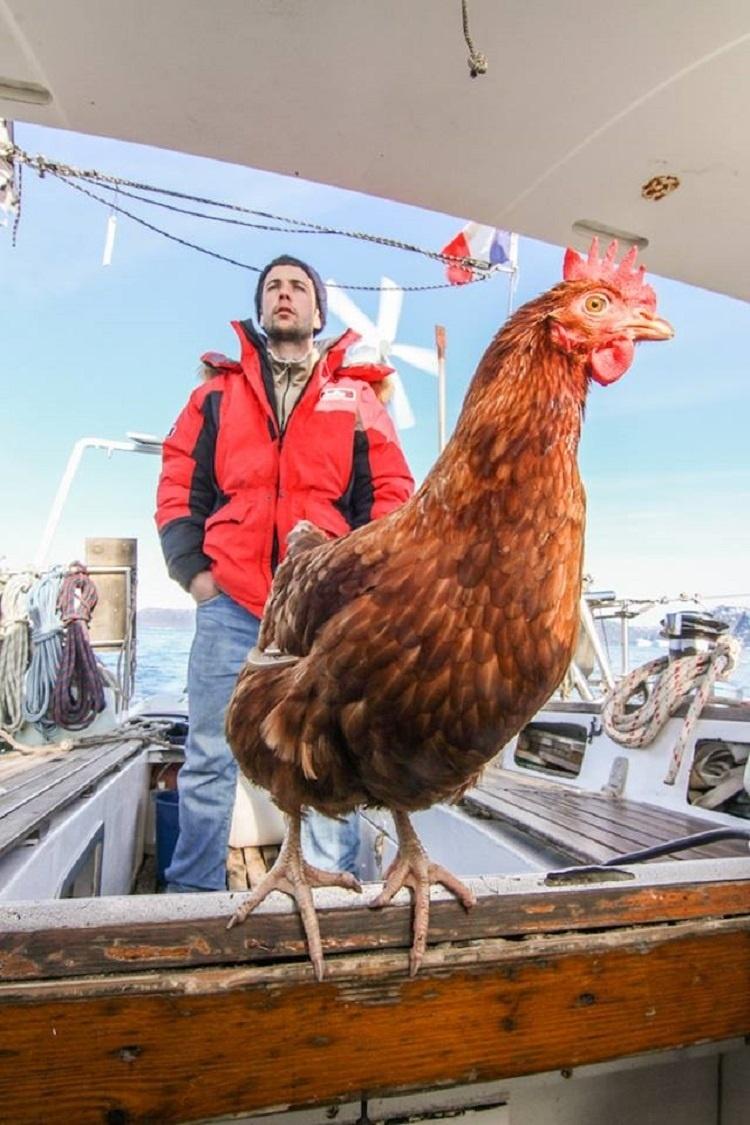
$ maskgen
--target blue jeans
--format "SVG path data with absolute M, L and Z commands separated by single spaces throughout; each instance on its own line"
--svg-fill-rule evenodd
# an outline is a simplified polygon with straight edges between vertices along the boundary
M 226 595 L 220 594 L 196 606 L 196 628 L 188 665 L 189 730 L 185 752 L 185 762 L 178 775 L 179 805 L 179 834 L 172 860 L 165 872 L 168 892 L 225 890 L 228 840 L 236 793 L 237 765 L 224 737 L 225 713 L 238 675 L 251 648 L 257 643 L 260 620 Z M 356 871 L 359 842 L 358 814 L 353 814 L 341 824 L 309 809 L 303 822 L 303 851 L 308 862 L 325 869 Z
M 236 794 L 237 764 L 225 740 L 224 729 L 225 713 L 240 670 L 250 650 L 257 642 L 260 620 L 226 595 L 221 593 L 196 606 L 196 627 L 188 665 L 188 695 L 189 729 L 185 751 L 185 762 L 178 775 L 179 807 L 179 834 L 172 860 L 165 874 L 168 892 L 226 890 L 226 867 L 229 833 Z
M 301 835 L 303 854 L 306 860 L 313 865 L 324 870 L 337 871 L 347 871 L 357 875 L 360 841 L 360 828 L 359 815 L 356 811 L 339 819 L 331 819 L 309 807 L 303 816 Z

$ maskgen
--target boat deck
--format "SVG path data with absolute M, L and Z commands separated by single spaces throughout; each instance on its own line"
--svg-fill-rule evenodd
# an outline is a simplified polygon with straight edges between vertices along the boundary
M 712 820 L 606 794 L 583 791 L 537 778 L 526 779 L 521 775 L 496 767 L 489 767 L 478 785 L 466 794 L 465 801 L 470 809 L 508 824 L 579 862 L 599 864 L 642 849 L 664 844 L 681 837 L 709 831 L 719 826 Z M 748 841 L 739 839 L 710 844 L 660 858 L 686 859 L 717 858 L 748 855 Z M 750 824 L 738 821 L 737 829 L 750 828 Z
M 38 748 L 24 755 L 16 751 L 0 756 L 0 857 L 23 841 L 42 835 L 54 814 L 94 789 L 103 777 L 119 769 L 144 747 L 143 738 L 126 738 L 107 745 L 98 744 L 65 751 Z

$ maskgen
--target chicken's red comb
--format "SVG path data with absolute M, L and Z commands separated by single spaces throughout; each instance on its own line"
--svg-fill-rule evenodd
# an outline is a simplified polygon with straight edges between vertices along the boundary
M 598 237 L 593 237 L 587 259 L 583 259 L 574 249 L 568 248 L 565 254 L 563 272 L 564 280 L 600 280 L 615 286 L 626 298 L 637 300 L 651 309 L 656 307 L 656 295 L 653 288 L 644 282 L 644 266 L 633 269 L 637 253 L 637 247 L 633 246 L 618 265 L 614 264 L 619 244 L 615 240 L 611 241 L 603 259 L 599 257 L 599 246 Z

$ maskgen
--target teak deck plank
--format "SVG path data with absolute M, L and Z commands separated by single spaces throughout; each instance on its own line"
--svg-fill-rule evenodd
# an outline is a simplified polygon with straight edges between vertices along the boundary
M 606 809 L 603 816 L 593 801 L 588 801 L 583 809 L 575 804 L 565 800 L 563 794 L 554 794 L 551 800 L 543 794 L 508 789 L 492 791 L 501 800 L 511 799 L 515 808 L 520 812 L 524 810 L 538 817 L 545 818 L 550 817 L 557 824 L 573 831 L 595 843 L 616 846 L 621 854 L 649 844 L 662 843 L 665 835 L 652 829 L 645 830 L 639 826 L 632 825 L 617 815 L 619 810 L 613 800 L 613 809 Z
M 42 827 L 52 815 L 79 797 L 109 773 L 121 767 L 123 763 L 143 748 L 143 742 L 139 740 L 127 740 L 104 747 L 100 746 L 72 751 L 66 761 L 49 763 L 22 774 L 16 785 L 8 786 L 8 791 L 0 797 L 0 856 Z
M 746 919 L 670 925 L 515 941 L 490 940 L 473 949 L 429 950 L 418 978 L 408 978 L 404 954 L 379 953 L 338 959 L 322 984 L 314 981 L 308 965 L 291 972 L 255 967 L 144 974 L 140 978 L 85 978 L 64 996 L 53 983 L 0 986 L 0 1103 L 5 1119 L 21 1125 L 54 1117 L 77 1122 L 177 1122 L 284 1107 L 295 1108 L 406 1090 L 491 1081 L 594 1063 L 646 1052 L 743 1036 L 750 1031 L 750 922 Z
M 678 836 L 709 830 L 716 827 L 715 822 L 679 815 L 673 818 L 661 816 L 648 823 L 648 810 L 652 807 L 616 798 L 565 791 L 555 794 L 551 802 L 546 802 L 541 793 L 528 794 L 525 789 L 518 803 L 519 807 L 526 807 L 537 815 L 548 815 L 550 809 L 559 823 L 598 843 L 617 848 L 617 855 L 673 840 Z M 738 854 L 737 845 L 727 841 L 692 851 L 693 858 L 728 856 Z M 513 790 L 514 803 L 517 799 L 517 791 Z
M 601 863 L 632 851 L 668 842 L 678 837 L 711 830 L 717 826 L 714 821 L 632 801 L 555 786 L 537 787 L 521 782 L 514 784 L 496 770 L 490 770 L 466 796 L 465 801 L 520 829 L 524 830 L 572 858 L 587 863 Z M 674 854 L 675 859 L 719 858 L 747 854 L 747 844 L 739 840 L 718 843 Z

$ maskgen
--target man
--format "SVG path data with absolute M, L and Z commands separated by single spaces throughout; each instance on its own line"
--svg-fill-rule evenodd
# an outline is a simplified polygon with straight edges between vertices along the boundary
M 285 255 L 275 259 L 261 272 L 254 299 L 260 334 L 250 320 L 233 323 L 242 350 L 238 363 L 211 352 L 202 357 L 207 378 L 193 393 L 165 442 L 155 515 L 169 572 L 196 600 L 196 630 L 188 667 L 189 727 L 185 764 L 179 773 L 180 833 L 166 879 L 170 891 L 217 890 L 226 887 L 226 854 L 236 786 L 237 767 L 224 738 L 224 715 L 238 672 L 257 639 L 260 620 L 276 566 L 284 554 L 287 535 L 299 520 L 307 519 L 334 537 L 392 510 L 411 496 L 413 482 L 387 411 L 380 400 L 391 368 L 352 362 L 351 348 L 359 339 L 353 331 L 314 347 L 314 338 L 326 325 L 326 290 L 317 272 L 304 261 Z M 323 867 L 354 870 L 359 837 L 352 823 L 331 821 L 311 812 L 303 839 L 307 860 Z

